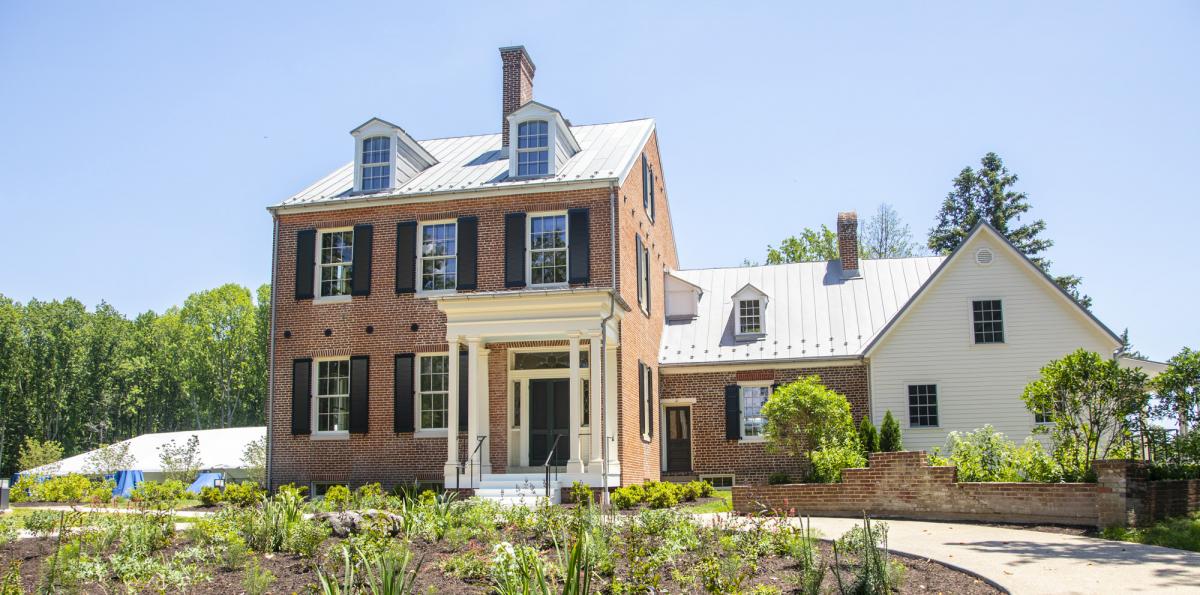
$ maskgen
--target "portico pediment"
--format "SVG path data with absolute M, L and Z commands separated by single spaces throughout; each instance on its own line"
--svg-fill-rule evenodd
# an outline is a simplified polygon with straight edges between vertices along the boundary
M 630 308 L 608 288 L 570 288 L 564 289 L 467 293 L 434 297 L 438 307 L 446 316 L 447 340 L 463 337 L 479 337 L 491 341 L 519 341 L 560 339 L 571 333 L 588 334 L 599 332 L 603 323 L 610 341 L 617 341 L 618 321 Z

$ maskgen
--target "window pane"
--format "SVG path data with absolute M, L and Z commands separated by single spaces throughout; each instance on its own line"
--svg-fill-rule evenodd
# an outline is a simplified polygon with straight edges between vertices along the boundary
M 978 344 L 1004 343 L 1004 336 L 1001 300 L 977 300 L 972 302 L 972 306 L 974 341 Z
M 424 356 L 420 358 L 419 373 L 419 392 L 418 401 L 420 409 L 420 428 L 425 429 L 436 429 L 447 428 L 446 423 L 448 408 L 448 355 Z
M 766 421 L 760 412 L 769 395 L 770 387 L 741 387 L 741 401 L 742 409 L 743 437 L 751 437 L 762 436 Z
M 937 385 L 910 385 L 908 389 L 909 401 L 909 419 L 910 427 L 932 427 L 938 425 L 937 395 Z

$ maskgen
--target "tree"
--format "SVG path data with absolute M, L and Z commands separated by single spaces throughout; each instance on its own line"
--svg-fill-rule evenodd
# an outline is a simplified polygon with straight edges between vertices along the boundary
M 890 410 L 887 410 L 880 428 L 880 441 L 879 448 L 881 452 L 898 452 L 903 449 L 902 436 L 900 426 Z
M 1175 417 L 1180 437 L 1200 429 L 1200 352 L 1185 347 L 1168 361 L 1168 368 L 1155 379 L 1153 384 L 1159 398 L 1158 413 L 1165 417 Z
M 1094 352 L 1080 349 L 1060 359 L 1051 361 L 1041 369 L 1040 377 L 1025 387 L 1023 398 L 1029 411 L 1048 420 L 1049 424 L 1036 426 L 1035 432 L 1052 434 L 1052 453 L 1065 479 L 1080 480 L 1089 477 L 1093 462 L 1117 454 L 1126 454 L 1132 425 L 1143 416 L 1148 405 L 1147 376 L 1139 369 L 1123 369 L 1115 359 L 1107 359 Z
M 868 416 L 864 415 L 860 422 L 858 430 L 860 444 L 864 453 L 879 452 L 880 448 L 879 434 Z
M 838 256 L 837 238 L 836 233 L 823 224 L 818 231 L 806 227 L 798 237 L 792 236 L 785 239 L 778 248 L 768 245 L 766 263 L 772 265 L 790 263 L 836 260 Z
M 26 436 L 18 457 L 18 464 L 21 470 L 24 471 L 56 463 L 62 459 L 64 451 L 62 446 L 59 442 L 52 440 L 39 440 L 30 436 Z
M 980 222 L 987 222 L 1048 275 L 1051 263 L 1041 254 L 1054 244 L 1043 236 L 1047 225 L 1041 218 L 1028 223 L 1021 223 L 1022 217 L 1032 209 L 1027 194 L 1012 189 L 1019 178 L 1009 171 L 996 153 L 990 151 L 981 160 L 979 169 L 963 168 L 953 182 L 953 187 L 942 203 L 935 226 L 929 232 L 928 247 L 936 253 L 948 254 L 962 244 L 971 230 Z M 1085 308 L 1091 308 L 1091 298 L 1079 292 L 1081 277 L 1064 275 L 1053 278 L 1055 282 Z
M 266 461 L 266 435 L 248 444 L 244 450 L 241 461 L 244 465 L 251 480 L 262 486 L 266 485 L 265 479 Z
M 161 466 L 166 480 L 177 480 L 187 484 L 193 482 L 203 466 L 198 446 L 198 437 L 194 434 L 182 445 L 177 445 L 174 439 L 158 447 Z
M 901 220 L 898 213 L 888 203 L 883 203 L 869 220 L 863 223 L 860 235 L 860 255 L 865 259 L 912 257 L 918 253 L 920 246 L 912 240 L 910 227 Z
M 1144 360 L 1147 359 L 1142 353 L 1134 348 L 1130 340 L 1127 326 L 1120 335 L 1121 346 L 1116 353 L 1117 357 L 1125 357 Z
M 766 419 L 764 434 L 771 450 L 794 456 L 811 457 L 811 453 L 824 441 L 843 441 L 847 436 L 857 440 L 849 403 L 845 396 L 825 387 L 818 376 L 814 375 L 799 379 L 775 390 L 762 407 L 762 414 Z
M 119 471 L 132 469 L 136 464 L 136 459 L 130 452 L 130 442 L 125 441 L 109 445 L 102 445 L 89 456 L 85 473 L 92 475 L 105 476 Z

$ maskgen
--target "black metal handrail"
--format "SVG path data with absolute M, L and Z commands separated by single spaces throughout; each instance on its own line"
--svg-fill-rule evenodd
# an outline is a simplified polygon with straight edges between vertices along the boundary
M 460 461 L 456 468 L 456 483 L 455 488 L 460 490 L 461 475 L 466 469 L 468 464 L 471 465 L 471 470 L 468 475 L 469 479 L 475 478 L 475 465 L 474 460 L 482 445 L 488 436 L 485 435 L 477 437 L 477 444 L 465 461 Z M 478 477 L 480 482 L 482 481 L 482 461 L 478 467 L 479 471 Z
M 562 436 L 561 434 L 556 434 L 548 455 L 544 463 L 545 475 L 545 480 L 544 484 L 546 497 L 550 499 L 550 473 L 551 463 L 554 458 L 558 444 Z M 555 465 L 555 481 L 558 477 L 558 467 Z

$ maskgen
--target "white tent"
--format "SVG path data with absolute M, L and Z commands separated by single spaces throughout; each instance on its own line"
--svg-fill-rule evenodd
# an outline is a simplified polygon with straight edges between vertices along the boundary
M 157 475 L 163 472 L 160 457 L 160 447 L 173 441 L 177 447 L 184 447 L 192 435 L 197 436 L 199 456 L 202 470 L 223 471 L 234 479 L 244 477 L 245 464 L 242 460 L 245 449 L 252 442 L 263 439 L 265 435 L 265 426 L 232 428 L 147 434 L 135 437 L 118 444 L 129 443 L 129 453 L 134 462 L 130 469 L 143 471 L 147 479 L 158 479 Z M 92 455 L 97 451 L 89 451 L 52 464 L 21 472 L 36 476 L 88 473 Z

